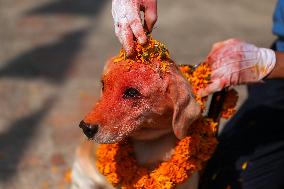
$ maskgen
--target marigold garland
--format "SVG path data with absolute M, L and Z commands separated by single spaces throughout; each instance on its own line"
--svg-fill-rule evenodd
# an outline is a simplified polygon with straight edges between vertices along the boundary
M 228 91 L 227 92 L 225 99 L 223 108 L 221 114 L 222 117 L 226 119 L 230 118 L 236 111 L 236 107 L 235 109 L 238 99 L 238 94 L 236 90 L 232 89 Z
M 216 123 L 209 119 L 200 119 L 192 127 L 189 136 L 179 141 L 174 149 L 174 153 L 168 161 L 162 163 L 154 170 L 150 171 L 143 167 L 138 165 L 134 153 L 133 148 L 130 144 L 126 142 L 118 144 L 104 144 L 100 145 L 97 151 L 97 168 L 107 179 L 113 186 L 120 186 L 121 188 L 128 189 L 136 188 L 156 189 L 160 188 L 169 189 L 175 188 L 176 185 L 182 183 L 191 176 L 194 172 L 199 170 L 202 168 L 202 164 L 210 158 L 217 144 L 215 134 L 217 123 Z
M 210 82 L 211 69 L 208 64 L 209 63 L 202 63 L 195 68 L 189 65 L 182 65 L 179 67 L 182 73 L 188 80 L 191 83 L 194 95 L 195 94 L 197 94 L 198 90 L 206 87 Z M 195 96 L 195 98 L 200 105 L 203 110 L 205 109 L 205 105 L 207 98 L 208 97 L 203 97 Z M 191 70 L 194 69 L 194 71 Z
M 216 133 L 218 124 L 211 119 L 202 117 L 191 126 L 188 136 L 177 142 L 174 153 L 168 161 L 162 162 L 155 170 L 150 170 L 138 165 L 131 143 L 126 141 L 118 144 L 100 144 L 97 150 L 97 168 L 107 179 L 113 186 L 125 189 L 172 189 L 187 179 L 195 172 L 201 169 L 203 164 L 209 159 L 214 151 L 217 144 Z M 143 46 L 135 42 L 135 51 L 131 57 L 127 57 L 125 52 L 122 48 L 119 55 L 114 60 L 115 64 L 124 61 L 129 66 L 133 65 L 135 62 L 149 64 L 155 59 L 161 61 L 161 70 L 167 71 L 168 67 L 168 63 L 170 59 L 169 52 L 164 45 L 150 37 L 147 44 Z M 203 63 L 192 72 L 192 66 L 180 66 L 180 70 L 192 85 L 194 94 L 201 88 L 206 87 L 209 83 L 211 70 L 207 64 Z M 229 117 L 234 110 L 235 103 L 228 103 L 223 109 L 223 116 Z M 200 104 L 204 111 L 205 105 L 207 98 L 201 98 L 196 95 L 196 99 Z M 227 100 L 228 102 L 236 96 L 232 91 Z

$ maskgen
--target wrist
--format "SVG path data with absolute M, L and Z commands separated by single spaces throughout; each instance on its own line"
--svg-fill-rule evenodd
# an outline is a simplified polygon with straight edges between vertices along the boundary
M 284 77 L 284 52 L 275 52 L 276 58 L 276 63 L 274 68 L 270 74 L 269 74 L 267 78 L 270 79 L 279 79 L 279 78 L 283 79 Z
M 264 48 L 259 48 L 258 55 L 258 60 L 257 65 L 259 73 L 259 77 L 258 79 L 260 80 L 264 78 L 270 74 L 273 70 L 275 68 L 276 62 L 276 55 L 274 51 L 270 49 Z

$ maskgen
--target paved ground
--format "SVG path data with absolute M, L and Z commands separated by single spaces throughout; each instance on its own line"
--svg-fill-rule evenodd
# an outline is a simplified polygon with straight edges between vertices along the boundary
M 120 47 L 113 33 L 112 20 L 110 12 L 111 1 L 107 0 L 0 0 L 0 163 L 0 188 L 11 189 L 27 189 L 68 188 L 68 175 L 73 160 L 75 148 L 83 137 L 78 127 L 79 122 L 94 103 L 99 93 L 99 83 L 100 73 L 106 59 L 117 53 Z M 232 37 L 238 37 L 261 46 L 268 47 L 274 39 L 271 33 L 272 15 L 275 0 L 268 1 L 264 0 L 238 0 L 234 1 L 222 0 L 181 0 L 177 1 L 167 0 L 159 0 L 159 21 L 154 32 L 154 37 L 166 43 L 170 50 L 173 58 L 179 63 L 186 64 L 196 64 L 208 53 L 213 42 L 222 40 Z

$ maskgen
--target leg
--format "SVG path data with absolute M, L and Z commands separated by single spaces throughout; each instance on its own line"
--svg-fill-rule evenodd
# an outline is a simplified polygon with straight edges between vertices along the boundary
M 99 172 L 96 168 L 95 163 L 96 162 L 95 151 L 96 144 L 90 141 L 86 141 L 80 145 L 76 152 L 76 157 L 75 162 L 73 166 L 72 173 L 72 185 L 71 189 L 109 189 L 114 188 L 109 185 L 105 179 Z

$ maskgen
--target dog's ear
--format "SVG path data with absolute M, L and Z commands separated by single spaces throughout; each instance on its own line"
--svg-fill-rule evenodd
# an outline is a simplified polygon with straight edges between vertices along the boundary
M 173 130 L 177 138 L 181 139 L 185 137 L 187 134 L 190 125 L 200 116 L 201 112 L 201 108 L 194 98 L 193 95 L 191 87 L 189 83 L 176 68 L 175 70 L 171 70 L 170 78 L 169 83 L 169 87 L 168 85 L 170 99 L 172 100 L 174 113 L 173 112 L 173 117 L 172 122 Z
M 109 71 L 114 64 L 114 61 L 113 60 L 117 57 L 113 57 L 109 59 L 105 64 L 103 69 L 103 73 L 106 74 L 108 71 L 108 69 Z

